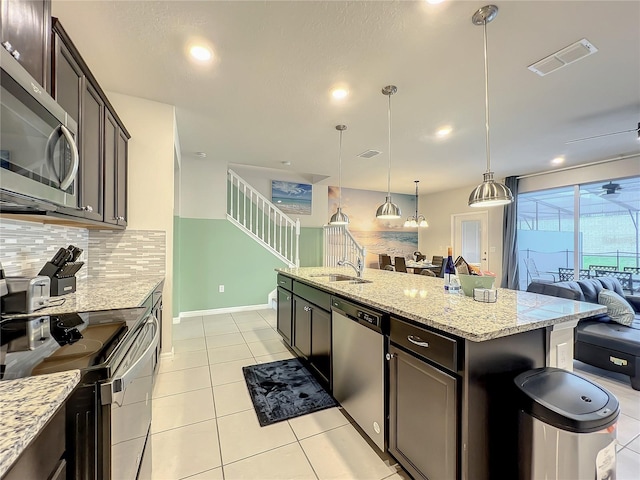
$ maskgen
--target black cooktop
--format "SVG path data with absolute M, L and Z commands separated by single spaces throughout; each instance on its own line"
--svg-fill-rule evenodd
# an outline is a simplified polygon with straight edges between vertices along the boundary
M 0 381 L 76 369 L 87 370 L 113 361 L 114 351 L 123 349 L 131 333 L 141 321 L 146 309 L 141 308 L 72 313 L 52 315 L 32 315 L 25 317 L 0 319 Z

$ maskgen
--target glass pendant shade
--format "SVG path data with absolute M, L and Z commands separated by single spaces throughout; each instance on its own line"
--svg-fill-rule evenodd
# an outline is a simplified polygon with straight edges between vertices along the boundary
M 401 211 L 399 207 L 391 201 L 390 184 L 391 162 L 391 96 L 397 92 L 397 87 L 392 85 L 382 88 L 382 93 L 388 97 L 388 141 L 389 149 L 388 156 L 389 154 L 388 175 L 388 191 L 385 202 L 379 206 L 376 212 L 376 218 L 381 219 L 396 219 L 401 218 Z
M 484 181 L 473 190 L 469 197 L 468 205 L 471 207 L 486 207 L 506 205 L 513 201 L 513 195 L 509 188 L 505 185 L 494 181 L 493 177 L 494 173 L 492 172 L 484 172 Z
M 498 7 L 494 5 L 487 5 L 476 11 L 472 17 L 472 24 L 484 27 L 484 59 L 485 81 L 485 116 L 486 138 L 486 160 L 487 164 L 482 183 L 475 188 L 470 194 L 468 204 L 471 207 L 489 207 L 510 204 L 513 200 L 513 195 L 509 188 L 505 185 L 494 181 L 494 174 L 491 170 L 490 161 L 489 110 L 488 77 L 487 31 L 487 23 L 491 22 L 497 15 L 498 11 Z
M 347 125 L 338 125 L 334 128 L 340 132 L 339 137 L 340 138 L 339 143 L 339 195 L 337 211 L 332 215 L 330 219 L 329 224 L 334 225 L 347 225 L 349 222 L 349 217 L 342 212 L 341 203 L 341 197 L 342 189 L 341 185 L 342 169 L 341 165 L 342 165 L 341 157 L 342 147 L 342 137 L 343 131 L 347 129 Z

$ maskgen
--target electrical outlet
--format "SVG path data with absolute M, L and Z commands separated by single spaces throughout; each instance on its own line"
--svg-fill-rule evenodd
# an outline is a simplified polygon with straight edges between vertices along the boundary
M 225 286 L 223 285 L 219 285 L 219 293 L 224 293 L 225 289 Z

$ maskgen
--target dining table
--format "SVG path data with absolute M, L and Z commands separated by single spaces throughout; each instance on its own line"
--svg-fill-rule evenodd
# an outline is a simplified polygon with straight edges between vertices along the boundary
M 419 274 L 425 269 L 437 270 L 442 266 L 438 265 L 435 265 L 427 261 L 418 261 L 406 260 L 406 267 L 412 269 L 414 274 Z

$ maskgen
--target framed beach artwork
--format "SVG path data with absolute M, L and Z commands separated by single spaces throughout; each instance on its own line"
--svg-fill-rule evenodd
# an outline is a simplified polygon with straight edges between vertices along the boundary
M 312 211 L 312 185 L 299 183 L 272 180 L 272 201 L 283 213 L 294 215 L 311 215 Z

